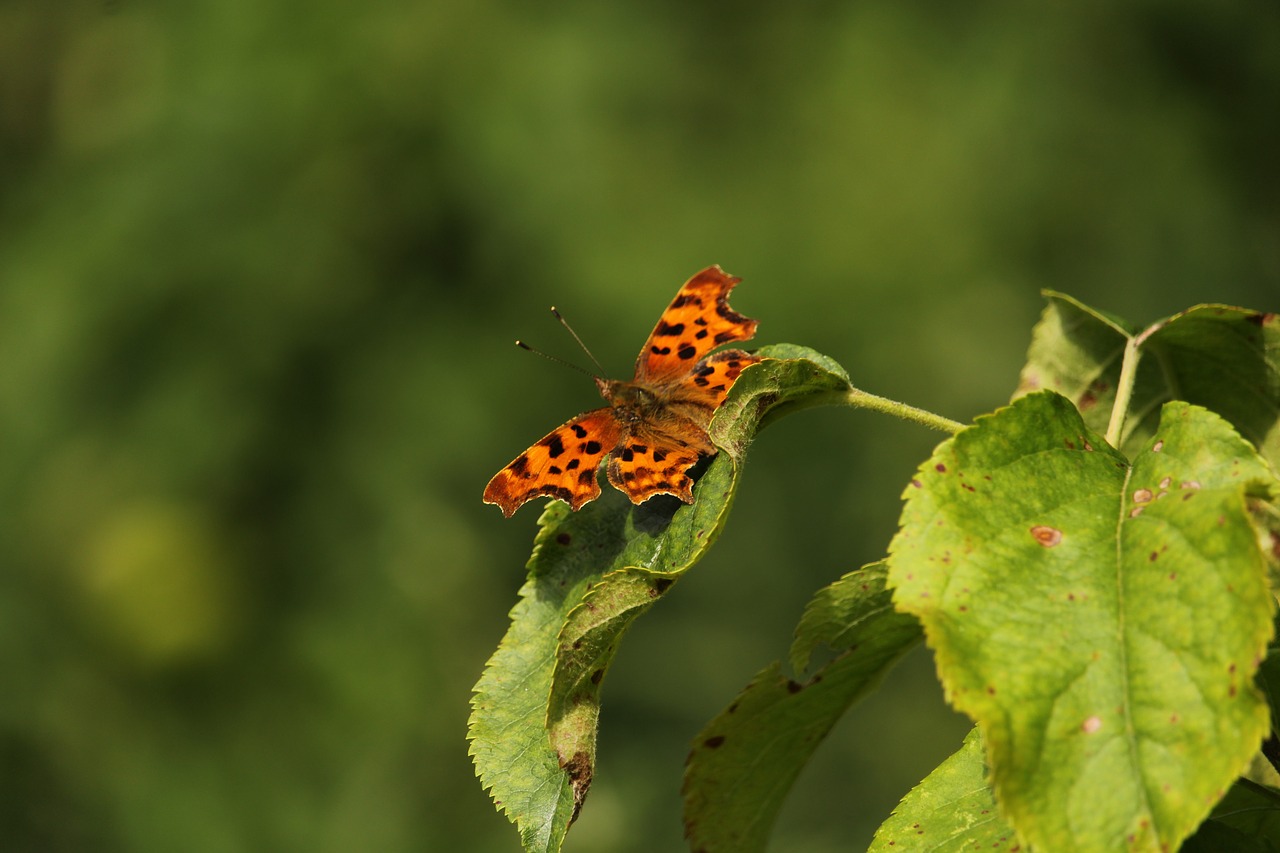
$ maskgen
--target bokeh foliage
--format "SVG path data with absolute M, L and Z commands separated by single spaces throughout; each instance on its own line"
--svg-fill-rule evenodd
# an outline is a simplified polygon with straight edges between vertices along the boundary
M 0 747 L 0 837 L 17 850 L 516 850 L 516 838 L 474 781 L 463 738 L 469 689 L 503 630 L 533 529 L 532 516 L 507 522 L 478 499 L 486 479 L 534 438 L 594 401 L 589 384 L 510 349 L 513 336 L 574 356 L 544 310 L 556 303 L 619 376 L 679 282 L 713 261 L 744 277 L 734 307 L 762 321 L 758 341 L 810 344 L 848 366 L 858 386 L 965 420 L 1009 399 L 1046 286 L 1142 322 L 1203 301 L 1275 309 L 1280 283 L 1280 15 L 1274 3 L 1185 0 L 1063 6 L 873 2 L 854 4 L 510 3 L 8 0 L 0 5 Z M 904 483 L 937 437 L 869 414 L 818 410 L 779 422 L 753 446 L 732 518 L 714 552 L 633 633 L 610 673 L 592 803 L 568 843 L 578 851 L 679 849 L 679 772 L 689 740 L 764 663 L 779 657 L 812 590 L 885 553 Z M 824 852 L 865 841 L 907 788 L 958 747 L 966 725 L 945 711 L 922 654 L 832 735 L 782 815 L 776 848 Z

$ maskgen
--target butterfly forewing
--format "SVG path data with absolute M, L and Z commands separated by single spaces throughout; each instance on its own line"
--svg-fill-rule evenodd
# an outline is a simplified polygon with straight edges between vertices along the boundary
M 758 357 L 741 350 L 726 350 L 712 355 L 697 364 L 689 375 L 681 380 L 671 391 L 671 405 L 677 409 L 686 402 L 695 404 L 707 411 L 707 423 L 711 415 L 721 404 L 743 369 L 762 360 Z
M 611 408 L 601 408 L 578 416 L 542 438 L 495 475 L 487 485 L 483 498 L 484 502 L 498 505 L 508 518 L 527 501 L 540 496 L 548 496 L 564 500 L 574 511 L 600 495 L 597 472 L 601 459 L 618 444 L 622 429 Z
M 691 371 L 694 365 L 716 347 L 729 342 L 747 340 L 754 335 L 757 322 L 733 311 L 728 304 L 729 293 L 741 279 L 727 274 L 718 266 L 713 265 L 696 274 L 683 285 L 660 319 L 638 357 L 635 376 L 636 381 L 657 384 L 672 382 Z

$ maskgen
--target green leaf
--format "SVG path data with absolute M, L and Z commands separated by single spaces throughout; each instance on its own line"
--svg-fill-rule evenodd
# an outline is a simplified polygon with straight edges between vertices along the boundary
M 969 733 L 960 749 L 945 761 L 903 798 L 891 817 L 878 830 L 868 853 L 954 853 L 968 853 L 975 850 L 1016 850 L 1014 831 L 998 814 L 994 797 L 987 783 L 982 739 L 976 728 Z
M 1262 853 L 1275 853 L 1280 850 L 1280 793 L 1245 779 L 1239 779 L 1214 809 L 1212 815 L 1182 847 L 1183 853 L 1220 853 L 1224 851 L 1258 851 Z
M 756 432 L 781 417 L 802 408 L 843 402 L 852 388 L 845 369 L 831 359 L 805 347 L 789 344 L 775 344 L 760 349 L 756 354 L 772 360 L 747 369 L 739 376 L 727 398 L 719 408 L 709 428 L 709 434 L 716 445 L 740 460 Z
M 784 345 L 760 350 L 769 360 L 745 369 L 713 423 L 714 434 L 727 436 L 726 451 L 713 459 L 698 480 L 691 506 L 661 495 L 634 507 L 622 493 L 607 487 L 600 498 L 573 514 L 564 503 L 551 502 L 541 518 L 526 581 L 511 615 L 511 626 L 475 687 L 468 733 L 477 774 L 498 805 L 517 825 L 526 851 L 558 851 L 590 787 L 595 765 L 595 742 L 601 684 L 625 630 L 704 554 L 721 531 L 736 489 L 742 456 L 762 419 L 778 407 L 830 392 L 847 381 L 838 365 L 814 352 Z M 778 358 L 805 357 L 801 363 Z
M 871 691 L 893 664 L 922 637 L 917 621 L 894 610 L 889 592 L 884 589 L 885 567 L 876 564 L 851 573 L 819 592 L 808 606 L 798 628 L 791 658 L 802 676 L 815 646 L 826 645 L 840 654 L 802 682 L 786 677 L 777 662 L 759 673 L 730 706 L 713 719 L 696 738 L 687 766 L 684 784 L 686 834 L 693 850 L 744 853 L 765 850 L 769 833 L 791 785 L 819 743 L 850 705 Z
M 1251 838 L 1245 833 L 1232 826 L 1209 819 L 1193 834 L 1180 849 L 1181 853 L 1257 853 L 1275 853 L 1275 848 L 1262 840 Z
M 1144 445 L 1157 428 L 1160 405 L 1171 400 L 1183 400 L 1211 409 L 1226 418 L 1275 467 L 1280 469 L 1280 316 L 1222 305 L 1200 305 L 1156 324 L 1144 340 L 1122 448 L 1126 453 Z M 1123 321 L 1094 310 L 1065 295 L 1047 292 L 1048 305 L 1035 329 L 1017 395 L 1040 389 L 1051 389 L 1073 399 L 1091 430 L 1105 432 L 1115 398 L 1124 345 L 1137 331 Z
M 1045 291 L 1047 305 L 1033 332 L 1026 363 L 1021 373 L 1017 397 L 1042 389 L 1052 390 L 1074 400 L 1090 428 L 1100 433 L 1105 430 L 1115 398 L 1115 391 L 1126 341 L 1138 332 L 1128 322 L 1085 305 L 1068 295 Z
M 1049 391 L 1026 396 L 944 442 L 908 486 L 900 531 L 890 547 L 890 581 L 899 607 L 921 618 L 949 699 L 978 723 L 987 744 L 994 786 L 1004 814 L 1033 848 L 1055 850 L 1172 850 L 1191 833 L 1256 750 L 1266 729 L 1267 710 L 1251 681 L 1272 630 L 1265 566 L 1246 506 L 1246 494 L 1274 487 L 1266 462 L 1217 415 L 1186 403 L 1166 404 L 1155 436 L 1128 461 L 1087 427 L 1070 401 Z
M 1256 679 L 1257 683 L 1267 702 L 1271 716 L 1273 732 L 1280 723 L 1280 650 L 1273 642 L 1259 668 Z

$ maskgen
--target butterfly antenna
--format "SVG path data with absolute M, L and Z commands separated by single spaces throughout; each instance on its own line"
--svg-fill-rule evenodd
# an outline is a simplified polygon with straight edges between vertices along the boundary
M 600 372 L 599 376 L 603 376 L 605 372 L 602 366 L 586 346 L 578 335 L 553 305 L 550 310 L 553 315 L 570 334 L 595 365 Z
M 516 340 L 515 342 L 518 347 L 542 357 L 550 361 L 555 362 L 592 377 L 593 378 L 599 378 L 588 370 L 578 365 L 561 358 L 548 354 L 536 349 L 522 341 Z

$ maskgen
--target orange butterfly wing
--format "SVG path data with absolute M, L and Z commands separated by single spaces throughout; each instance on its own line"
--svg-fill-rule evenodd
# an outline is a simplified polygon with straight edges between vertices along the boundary
M 533 445 L 494 476 L 485 488 L 483 502 L 497 504 L 507 518 L 522 505 L 535 497 L 548 496 L 564 500 L 574 511 L 600 495 L 597 473 L 601 459 L 617 445 L 623 430 L 611 408 L 600 408 L 578 416 L 553 431 Z
M 637 360 L 635 374 L 636 382 L 651 384 L 670 383 L 691 373 L 696 363 L 716 347 L 725 343 L 746 340 L 754 335 L 758 322 L 735 312 L 727 306 L 729 293 L 741 279 L 727 274 L 716 264 L 696 274 L 684 284 L 664 313 L 648 339 Z

